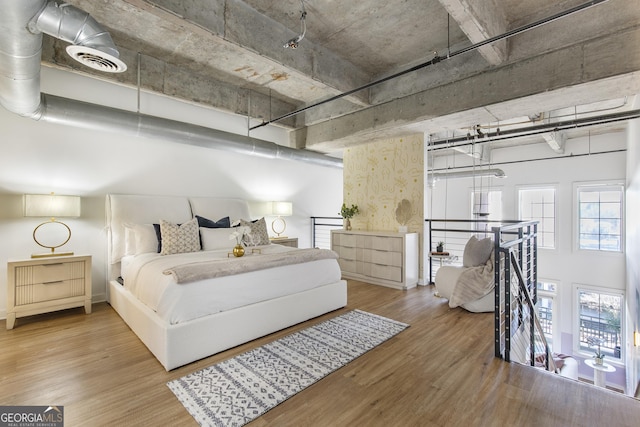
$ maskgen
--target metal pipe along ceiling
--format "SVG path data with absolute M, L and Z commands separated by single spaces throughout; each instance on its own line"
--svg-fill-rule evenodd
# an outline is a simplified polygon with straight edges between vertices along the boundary
M 0 93 L 0 104 L 9 111 L 36 120 L 108 132 L 116 131 L 133 135 L 264 157 L 294 160 L 332 167 L 342 168 L 342 160 L 316 152 L 280 146 L 271 142 L 190 124 L 48 95 L 40 93 L 40 67 L 43 32 L 73 43 L 83 43 L 83 49 L 89 48 L 97 55 L 105 54 L 118 62 L 118 52 L 109 35 L 86 13 L 68 5 L 59 6 L 46 0 L 0 0 L 2 11 L 0 15 Z
M 71 100 L 42 93 L 41 121 L 66 125 L 93 131 L 112 132 L 173 142 L 269 158 L 301 161 L 329 167 L 342 167 L 342 160 L 319 153 L 306 150 L 300 150 L 282 146 L 271 142 L 186 123 L 117 109 L 79 101 Z

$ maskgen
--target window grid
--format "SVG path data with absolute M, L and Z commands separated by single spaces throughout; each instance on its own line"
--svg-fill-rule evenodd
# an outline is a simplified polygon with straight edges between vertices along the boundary
M 532 188 L 528 189 L 519 189 L 519 201 L 520 219 L 524 221 L 538 221 L 538 226 L 537 230 L 538 236 L 538 247 L 553 249 L 555 248 L 555 219 L 556 215 L 555 210 L 555 188 Z
M 579 249 L 618 252 L 622 252 L 622 226 L 623 194 L 621 186 L 607 186 L 595 188 L 582 188 L 578 190 L 578 221 L 579 225 L 578 242 Z

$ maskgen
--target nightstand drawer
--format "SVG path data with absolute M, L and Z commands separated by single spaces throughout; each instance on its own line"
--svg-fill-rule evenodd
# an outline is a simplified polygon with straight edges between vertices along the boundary
M 15 305 L 18 306 L 46 301 L 50 301 L 60 299 L 84 295 L 85 291 L 85 287 L 84 278 L 64 280 L 22 286 L 16 289 L 15 299 L 16 297 Z
M 71 279 L 78 279 L 84 277 L 85 266 L 85 262 L 69 262 L 65 263 L 55 263 L 18 267 L 16 269 L 15 286 L 21 286 L 49 282 L 56 282 Z

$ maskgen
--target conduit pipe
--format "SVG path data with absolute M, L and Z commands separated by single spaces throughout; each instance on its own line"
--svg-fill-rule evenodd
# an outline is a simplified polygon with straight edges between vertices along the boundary
M 25 117 L 48 122 L 107 132 L 116 131 L 133 135 L 270 158 L 288 159 L 341 168 L 342 160 L 316 152 L 280 146 L 272 142 L 180 122 L 53 96 L 40 93 L 40 68 L 43 32 L 69 42 L 84 44 L 69 46 L 67 51 L 77 60 L 102 71 L 123 71 L 127 68 L 118 58 L 118 52 L 109 35 L 87 13 L 69 5 L 59 5 L 53 1 L 41 0 L 0 0 L 0 55 L 0 104 L 8 110 Z
M 472 135 L 468 136 L 462 136 L 438 140 L 430 140 L 428 149 L 431 151 L 443 150 L 455 148 L 459 149 L 464 146 L 474 145 L 528 136 L 573 129 L 622 121 L 635 119 L 640 117 L 640 110 L 632 110 L 628 111 L 564 121 L 547 123 L 514 129 L 500 130 L 493 132 L 484 133 L 482 137 Z
M 299 109 L 254 126 L 249 129 L 252 130 L 294 116 L 323 104 L 337 100 L 360 91 L 380 84 L 407 74 L 427 67 L 477 49 L 491 43 L 512 37 L 522 33 L 568 16 L 609 0 L 592 0 L 548 17 L 484 40 L 453 52 L 449 52 L 445 55 L 438 55 L 437 51 L 431 60 L 416 65 L 412 67 L 368 83 L 361 86 L 311 104 Z

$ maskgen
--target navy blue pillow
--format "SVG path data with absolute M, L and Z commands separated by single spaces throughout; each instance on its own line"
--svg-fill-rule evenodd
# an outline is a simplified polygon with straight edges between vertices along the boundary
M 156 235 L 158 242 L 157 253 L 160 253 L 162 249 L 162 239 L 160 225 L 155 223 L 153 224 Z M 178 226 L 180 225 L 179 223 Z
M 203 217 L 196 215 L 199 227 L 210 228 L 230 228 L 231 226 L 229 217 L 222 218 L 217 221 L 213 221 Z

